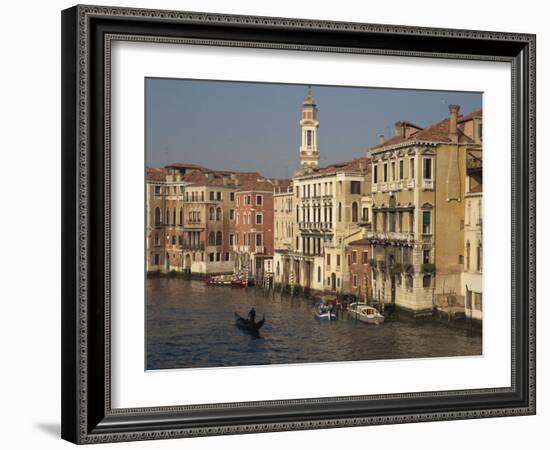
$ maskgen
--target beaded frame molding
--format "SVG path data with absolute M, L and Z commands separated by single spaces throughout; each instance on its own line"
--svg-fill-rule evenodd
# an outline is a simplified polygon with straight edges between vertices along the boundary
M 535 35 L 525 34 L 354 23 L 79 5 L 62 11 L 62 438 L 78 444 L 168 438 L 462 419 L 535 414 Z M 512 141 L 512 293 L 511 386 L 502 388 L 217 404 L 127 409 L 113 409 L 111 405 L 110 302 L 110 86 L 111 43 L 116 40 L 202 45 L 366 54 L 372 54 L 507 62 L 511 65 Z

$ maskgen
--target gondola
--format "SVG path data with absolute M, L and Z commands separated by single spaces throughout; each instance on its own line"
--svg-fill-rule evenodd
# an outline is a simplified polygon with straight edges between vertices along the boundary
M 257 322 L 252 322 L 248 319 L 241 317 L 238 313 L 234 312 L 235 321 L 236 325 L 240 328 L 252 334 L 257 335 L 259 334 L 259 329 L 264 325 L 265 321 L 265 315 L 261 320 Z

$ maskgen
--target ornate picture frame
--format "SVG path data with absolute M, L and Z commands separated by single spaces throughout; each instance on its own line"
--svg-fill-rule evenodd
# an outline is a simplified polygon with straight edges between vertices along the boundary
M 76 6 L 62 12 L 62 437 L 77 444 L 338 427 L 447 420 L 535 414 L 535 35 L 524 34 L 323 21 L 91 6 Z M 511 386 L 482 389 L 315 398 L 122 409 L 113 409 L 111 399 L 111 311 L 110 154 L 111 44 L 116 41 L 130 41 L 210 46 L 307 51 L 503 62 L 511 65 L 512 229 Z

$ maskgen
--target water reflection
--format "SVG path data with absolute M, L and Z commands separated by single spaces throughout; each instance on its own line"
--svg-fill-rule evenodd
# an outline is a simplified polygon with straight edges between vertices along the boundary
M 147 306 L 147 369 L 187 368 L 339 361 L 477 355 L 481 354 L 481 337 L 477 333 L 449 328 L 439 323 L 420 321 L 388 321 L 380 326 L 367 325 L 345 316 L 334 322 L 319 321 L 314 318 L 311 300 L 267 294 L 255 288 L 228 288 L 206 286 L 203 282 L 172 278 L 150 278 L 146 284 Z M 266 322 L 257 338 L 235 326 L 234 311 L 245 317 L 252 306 L 256 308 L 258 320 L 265 314 Z

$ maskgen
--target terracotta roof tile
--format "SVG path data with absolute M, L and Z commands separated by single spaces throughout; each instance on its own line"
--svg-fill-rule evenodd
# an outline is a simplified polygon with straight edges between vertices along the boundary
M 449 136 L 449 117 L 447 117 L 425 128 L 413 133 L 410 137 L 406 139 L 401 136 L 395 136 L 384 142 L 372 148 L 377 149 L 398 144 L 409 141 L 423 141 L 446 142 L 451 142 L 451 138 Z M 465 115 L 459 116 L 458 123 L 464 122 L 477 115 L 481 115 L 483 111 L 479 110 Z M 474 141 L 467 136 L 459 129 L 459 142 L 463 143 L 465 142 L 469 143 Z
M 257 180 L 255 181 L 247 182 L 238 187 L 238 191 L 273 191 L 274 186 L 273 183 L 267 180 Z
M 370 245 L 370 241 L 368 239 L 364 238 L 357 240 L 348 243 L 348 245 L 353 246 L 359 246 L 366 245 Z
M 163 168 L 151 168 L 147 167 L 146 170 L 146 180 L 151 181 L 165 181 L 167 173 L 165 169 Z

